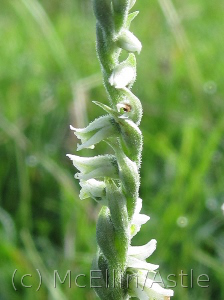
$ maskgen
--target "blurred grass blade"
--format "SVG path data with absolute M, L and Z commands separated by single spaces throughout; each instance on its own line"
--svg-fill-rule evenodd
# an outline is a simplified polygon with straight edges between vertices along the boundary
M 20 14 L 24 14 L 21 10 L 21 3 L 23 4 L 35 20 L 42 32 L 56 61 L 72 85 L 75 80 L 76 80 L 76 76 L 73 69 L 66 50 L 55 29 L 51 21 L 43 7 L 39 1 L 35 0 L 21 0 L 19 1 L 15 1 L 11 2 L 12 4 Z M 27 26 L 27 30 L 29 30 L 29 26 Z M 25 23 L 28 20 L 24 20 Z
M 199 95 L 200 97 L 202 86 L 202 75 L 196 59 L 191 47 L 191 46 L 184 29 L 181 23 L 181 20 L 175 7 L 172 1 L 173 0 L 158 0 L 161 8 L 165 16 L 174 36 L 179 47 L 183 52 L 185 57 L 186 62 L 186 66 L 188 70 L 192 86 L 198 101 L 200 100 Z
M 34 267 L 35 269 L 39 269 L 41 270 L 41 274 L 43 277 L 43 282 L 46 287 L 54 300 L 67 300 L 67 299 L 62 291 L 58 285 L 55 289 L 52 283 L 52 275 L 47 269 L 43 261 L 36 248 L 33 240 L 28 230 L 22 230 L 21 233 L 21 238 L 24 244 L 27 255 L 30 261 Z

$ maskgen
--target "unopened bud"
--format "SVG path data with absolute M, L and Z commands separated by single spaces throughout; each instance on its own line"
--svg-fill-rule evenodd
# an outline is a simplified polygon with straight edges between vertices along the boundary
M 134 34 L 127 30 L 123 30 L 117 41 L 119 47 L 123 49 L 128 51 L 129 52 L 136 52 L 140 53 L 141 49 L 142 49 L 142 45 L 140 41 L 138 39 Z
M 118 65 L 113 71 L 109 79 L 109 83 L 113 86 L 118 89 L 124 88 L 125 87 L 133 81 L 135 80 L 136 73 L 134 68 L 130 66 L 126 66 Z

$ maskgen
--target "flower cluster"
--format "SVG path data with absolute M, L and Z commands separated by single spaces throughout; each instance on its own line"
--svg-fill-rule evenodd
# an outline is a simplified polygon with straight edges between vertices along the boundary
M 97 51 L 104 77 L 104 83 L 111 103 L 110 107 L 99 102 L 93 102 L 106 111 L 106 115 L 97 118 L 86 127 L 82 129 L 71 127 L 76 137 L 82 141 L 77 147 L 77 151 L 87 148 L 93 149 L 95 145 L 105 140 L 114 152 L 113 156 L 106 154 L 93 157 L 84 157 L 68 154 L 67 156 L 73 161 L 73 165 L 80 171 L 75 174 L 75 178 L 79 179 L 81 188 L 80 199 L 84 199 L 90 197 L 103 205 L 99 215 L 96 231 L 98 250 L 93 262 L 93 268 L 100 271 L 105 275 L 107 270 L 109 274 L 109 285 L 105 280 L 105 276 L 101 279 L 101 287 L 94 289 L 101 299 L 121 300 L 136 296 L 140 299 L 162 299 L 166 300 L 173 295 L 173 291 L 164 289 L 150 279 L 145 280 L 145 272 L 154 273 L 158 266 L 145 261 L 155 251 L 157 241 L 153 240 L 142 246 L 131 246 L 131 240 L 138 232 L 143 224 L 149 220 L 148 216 L 140 213 L 142 206 L 142 201 L 139 197 L 139 189 L 140 181 L 139 170 L 141 161 L 142 143 L 142 134 L 139 127 L 142 115 L 142 109 L 141 102 L 130 90 L 136 78 L 136 59 L 134 53 L 140 53 L 142 46 L 140 42 L 129 29 L 132 20 L 137 16 L 138 12 L 129 13 L 136 0 L 93 0 L 94 10 L 97 21 Z M 138 287 L 132 279 L 128 283 L 124 280 L 120 282 L 121 278 L 126 278 L 126 274 L 138 274 Z M 118 60 L 122 49 L 128 52 L 127 59 L 122 62 Z

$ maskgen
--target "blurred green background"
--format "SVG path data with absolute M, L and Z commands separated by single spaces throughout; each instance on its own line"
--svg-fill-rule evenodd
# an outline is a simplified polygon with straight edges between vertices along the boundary
M 75 171 L 65 153 L 75 153 L 77 140 L 69 130 L 69 124 L 81 128 L 103 112 L 90 101 L 95 100 L 107 103 L 95 50 L 95 23 L 90 0 L 1 0 L 0 21 L 0 155 L 0 299 L 57 299 L 96 299 L 94 292 L 89 287 L 89 271 L 93 255 L 96 251 L 95 230 L 97 216 L 100 206 L 89 199 L 85 201 L 79 201 L 79 184 L 73 177 Z M 143 48 L 141 55 L 137 57 L 138 65 L 138 77 L 132 91 L 142 100 L 144 116 L 140 127 L 144 135 L 144 147 L 141 172 L 142 181 L 140 194 L 143 199 L 143 212 L 150 215 L 151 219 L 134 239 L 134 244 L 144 244 L 153 237 L 158 241 L 157 250 L 147 261 L 160 264 L 160 273 L 165 282 L 169 274 L 176 274 L 175 299 L 188 300 L 205 299 L 224 299 L 224 217 L 221 206 L 224 201 L 224 87 L 223 83 L 224 69 L 224 2 L 217 0 L 210 1 L 198 0 L 181 1 L 161 0 L 156 1 L 140 0 L 134 7 L 141 12 L 130 28 L 142 42 Z M 64 280 L 67 270 L 71 270 L 71 288 L 68 280 L 54 288 L 54 269 Z M 107 146 L 102 143 L 93 150 L 82 150 L 80 156 L 94 155 L 108 151 Z M 208 289 L 197 286 L 197 277 L 201 274 L 207 274 L 210 280 Z M 78 284 L 88 286 L 80 289 L 74 281 L 79 273 L 87 276 L 78 278 Z M 21 277 L 25 274 L 33 275 L 24 277 L 24 284 L 33 286 L 27 289 L 21 285 Z M 39 278 L 36 269 L 41 272 L 43 282 L 38 292 Z M 181 287 L 180 271 L 188 275 L 183 278 L 183 284 L 189 288 Z M 14 281 L 17 292 L 12 287 L 12 274 L 16 271 Z M 190 270 L 193 270 L 193 289 L 191 285 Z

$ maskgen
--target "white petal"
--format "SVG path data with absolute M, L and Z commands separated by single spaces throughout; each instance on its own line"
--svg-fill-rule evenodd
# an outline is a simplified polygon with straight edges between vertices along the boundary
M 109 79 L 109 83 L 113 86 L 118 89 L 124 88 L 125 87 L 135 79 L 136 73 L 134 68 L 130 66 L 118 66 L 118 67 L 114 69 Z
M 156 270 L 159 266 L 160 265 L 156 265 L 149 263 L 143 261 L 131 256 L 129 256 L 127 260 L 127 263 L 128 267 L 138 269 L 143 269 L 147 270 L 152 271 Z
M 139 246 L 130 246 L 128 249 L 128 255 L 131 255 L 141 260 L 143 260 L 147 258 L 155 251 L 156 247 L 157 240 L 153 239 L 146 244 L 147 245 Z
M 135 212 L 134 214 L 139 214 L 142 208 L 142 200 L 143 199 L 139 198 L 138 197 L 136 205 Z
M 158 283 L 154 283 L 153 280 L 149 279 L 146 279 L 143 286 L 144 290 L 147 294 L 148 296 L 156 299 L 157 300 L 167 300 L 174 295 L 174 292 L 172 290 L 161 287 Z
M 70 129 L 76 132 L 85 133 L 93 131 L 104 127 L 110 125 L 111 116 L 107 115 L 106 116 L 102 116 L 96 119 L 90 123 L 87 127 L 83 128 L 76 128 L 70 125 Z
M 102 181 L 98 181 L 94 179 L 90 179 L 86 181 L 80 181 L 80 185 L 82 188 L 80 192 L 80 199 L 82 200 L 89 197 L 98 198 L 102 198 L 104 195 L 106 184 Z
M 141 49 L 142 49 L 142 45 L 141 43 L 135 35 L 128 30 L 123 30 L 121 34 L 118 39 L 118 44 L 121 48 L 130 52 L 136 52 L 140 53 Z
M 139 226 L 140 224 L 140 226 L 144 224 L 150 220 L 150 217 L 144 214 L 137 214 L 139 215 L 134 215 L 132 220 L 132 224 Z
M 150 279 L 147 278 L 147 276 L 141 276 L 136 278 L 138 279 L 135 281 L 130 282 L 130 293 L 133 295 L 137 296 L 139 299 L 144 300 L 154 299 L 155 300 L 169 300 L 174 294 L 175 293 L 171 290 L 162 288 L 158 283 L 154 283 L 154 281 Z
M 105 139 L 112 136 L 113 134 L 113 128 L 108 126 L 104 128 L 103 128 L 98 131 L 91 137 L 88 140 L 84 142 L 80 145 L 78 143 L 77 147 L 77 151 L 81 150 L 85 148 L 95 148 L 92 146 L 98 143 L 104 139 Z M 78 134 L 76 134 L 77 136 L 78 138 Z

